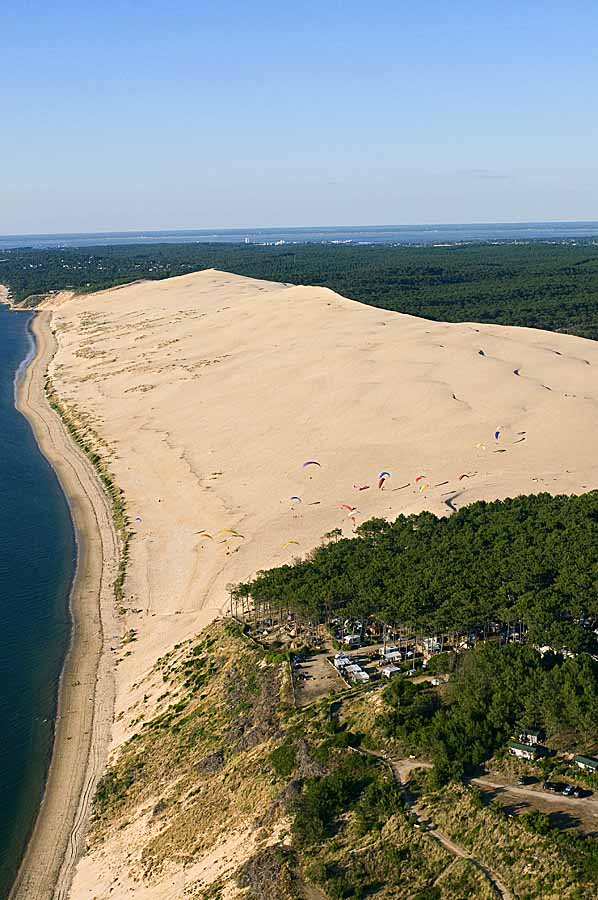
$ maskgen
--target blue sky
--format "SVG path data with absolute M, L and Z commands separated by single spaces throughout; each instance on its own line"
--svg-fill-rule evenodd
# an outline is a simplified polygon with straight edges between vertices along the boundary
M 598 219 L 598 5 L 594 2 L 469 2 L 327 2 L 220 2 L 104 0 L 103 4 L 24 0 L 0 11 L 1 56 L 0 233 L 211 227 L 245 225 L 371 224 Z

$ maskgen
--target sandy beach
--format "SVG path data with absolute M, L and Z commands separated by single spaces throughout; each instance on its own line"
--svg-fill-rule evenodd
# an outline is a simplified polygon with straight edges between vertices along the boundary
M 308 552 L 336 527 L 349 537 L 354 526 L 342 505 L 357 506 L 356 521 L 427 510 L 444 515 L 467 503 L 529 493 L 579 493 L 597 487 L 598 346 L 590 340 L 524 328 L 435 322 L 364 306 L 325 289 L 277 284 L 210 270 L 161 281 L 132 284 L 93 295 L 55 297 L 48 303 L 57 344 L 55 353 L 47 311 L 36 318 L 39 351 L 19 400 L 70 497 L 83 551 L 72 609 L 94 609 L 94 616 L 82 618 L 63 683 L 56 749 L 44 806 L 14 898 L 46 897 L 65 858 L 56 897 L 65 897 L 74 860 L 77 864 L 69 898 L 124 896 L 160 900 L 178 897 L 199 869 L 208 882 L 231 849 L 217 849 L 185 870 L 167 871 L 147 883 L 136 866 L 150 829 L 145 810 L 101 845 L 83 853 L 82 835 L 95 779 L 104 764 L 109 733 L 112 754 L 134 731 L 156 659 L 200 630 L 227 608 L 227 585 Z M 109 618 L 116 549 L 107 505 L 94 474 L 47 405 L 41 384 L 46 364 L 63 405 L 93 432 L 117 484 L 124 491 L 133 534 L 120 624 L 131 640 L 107 651 L 105 638 L 117 633 Z M 110 730 L 113 697 L 110 662 L 116 662 L 113 726 Z M 377 477 L 382 469 L 391 474 L 379 490 Z
M 17 406 L 30 422 L 41 450 L 54 468 L 69 502 L 76 531 L 78 554 L 77 572 L 70 599 L 73 622 L 73 635 L 60 686 L 53 755 L 42 805 L 19 875 L 11 894 L 11 900 L 47 900 L 66 897 L 72 876 L 73 866 L 81 851 L 87 817 L 97 777 L 104 766 L 113 711 L 114 683 L 111 656 L 102 652 L 106 641 L 118 626 L 113 614 L 114 599 L 111 585 L 118 560 L 118 551 L 107 500 L 90 463 L 72 441 L 57 415 L 48 405 L 44 391 L 45 372 L 55 350 L 55 342 L 50 327 L 51 313 L 39 312 L 32 321 L 32 329 L 36 342 L 36 353 L 19 388 Z

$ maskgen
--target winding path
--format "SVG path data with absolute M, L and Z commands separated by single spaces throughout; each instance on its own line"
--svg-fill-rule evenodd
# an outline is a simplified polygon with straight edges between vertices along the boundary
M 490 869 L 467 850 L 453 841 L 448 835 L 436 828 L 428 827 L 425 832 L 431 836 L 457 858 L 465 859 L 477 868 L 488 880 L 497 896 L 505 900 L 516 900 L 515 896 L 508 887 L 495 872 Z M 377 758 L 383 762 L 391 769 L 396 780 L 403 787 L 403 795 L 406 803 L 416 816 L 421 825 L 426 823 L 425 815 L 407 789 L 406 783 L 411 771 L 416 768 L 432 768 L 432 763 L 415 759 L 394 759 L 382 754 L 366 751 L 362 751 Z

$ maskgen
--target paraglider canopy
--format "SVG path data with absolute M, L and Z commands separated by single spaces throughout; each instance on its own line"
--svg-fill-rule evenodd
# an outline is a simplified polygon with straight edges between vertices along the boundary
M 300 503 L 302 502 L 302 500 L 299 496 L 293 495 L 295 496 L 291 496 L 290 500 L 292 501 L 296 501 Z
M 391 476 L 391 474 L 390 473 L 386 471 L 381 471 L 378 477 L 381 478 L 390 478 Z
M 381 490 L 384 484 L 386 479 L 385 477 L 381 476 L 378 481 L 378 489 Z
M 321 467 L 321 464 L 317 461 L 313 460 L 309 460 L 305 462 L 304 461 L 302 468 L 305 468 L 310 466 L 314 466 Z
M 497 429 L 494 434 L 495 440 L 499 440 L 500 435 L 501 433 L 500 429 Z
M 415 482 L 416 484 L 420 481 L 424 479 L 427 476 L 425 475 L 420 475 L 416 477 Z

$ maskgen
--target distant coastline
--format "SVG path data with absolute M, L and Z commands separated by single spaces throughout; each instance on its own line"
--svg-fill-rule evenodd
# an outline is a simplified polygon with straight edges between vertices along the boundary
M 438 245 L 487 242 L 550 242 L 598 240 L 598 221 L 582 222 L 538 222 L 516 223 L 444 224 L 368 226 L 260 227 L 144 230 L 109 232 L 0 235 L 0 251 L 21 248 L 40 249 L 162 243 L 244 243 L 264 245 L 318 243 L 386 244 L 393 245 Z

